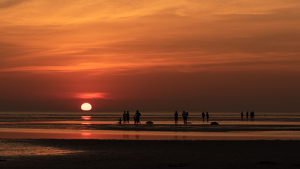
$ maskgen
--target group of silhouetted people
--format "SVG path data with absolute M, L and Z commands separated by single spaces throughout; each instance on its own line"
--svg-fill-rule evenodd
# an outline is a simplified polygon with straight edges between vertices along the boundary
M 126 111 L 124 111 L 123 116 L 123 121 L 124 125 L 126 122 L 129 123 L 129 118 L 130 120 L 129 116 L 129 112 L 128 110 L 126 114 Z
M 183 119 L 184 125 L 187 125 L 188 112 L 183 111 L 182 115 Z
M 206 117 L 208 123 L 209 119 L 209 115 L 207 111 L 206 114 L 203 112 L 202 113 L 202 118 L 204 123 L 205 117 Z
M 252 112 L 254 111 L 250 112 L 250 116 L 251 120 L 254 120 L 254 112 Z M 249 113 L 248 110 L 245 115 L 248 122 Z M 241 114 L 241 120 L 243 120 L 244 113 L 242 111 Z
M 187 125 L 187 122 L 188 112 L 183 111 L 182 115 L 183 119 L 184 125 Z M 178 113 L 176 110 L 174 114 L 175 124 L 178 124 Z
M 182 112 L 182 116 L 184 124 L 185 125 L 187 125 L 188 112 L 184 111 Z M 209 115 L 207 111 L 206 114 L 203 112 L 202 113 L 202 118 L 204 123 L 205 117 L 206 117 L 208 123 L 209 119 Z M 174 114 L 175 124 L 178 124 L 178 113 L 176 110 Z
M 138 109 L 134 116 L 134 124 L 141 124 L 140 122 L 140 118 L 141 114 Z M 129 111 L 124 111 L 123 116 L 123 122 L 125 125 L 126 121 L 129 125 Z M 185 125 L 187 125 L 188 113 L 189 112 L 184 111 L 182 112 L 182 116 L 184 124 Z M 209 120 L 209 116 L 208 112 L 202 112 L 202 119 L 204 123 L 205 119 L 206 118 L 207 123 Z M 178 113 L 176 110 L 174 114 L 175 124 L 178 124 Z M 250 116 L 251 120 L 254 120 L 254 111 L 250 112 Z M 249 116 L 248 110 L 245 114 L 247 121 Z M 243 120 L 244 114 L 245 113 L 241 112 L 241 120 Z M 122 120 L 122 119 L 120 117 L 119 122 L 120 125 Z
M 140 118 L 141 114 L 140 114 L 139 110 L 137 110 L 134 116 L 134 124 L 142 124 L 140 122 Z M 129 124 L 129 118 L 130 120 L 129 112 L 128 110 L 126 114 L 126 111 L 124 111 L 123 116 L 123 122 L 124 124 L 127 123 Z M 119 122 L 120 125 L 122 120 L 122 119 L 120 117 Z

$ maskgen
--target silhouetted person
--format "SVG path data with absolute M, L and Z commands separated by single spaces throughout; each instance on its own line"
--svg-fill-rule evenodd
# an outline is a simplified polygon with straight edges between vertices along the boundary
M 254 120 L 254 112 L 253 111 L 251 112 L 250 113 L 251 120 Z
M 246 118 L 248 122 L 248 117 L 249 115 L 248 110 L 246 113 Z
M 129 120 L 130 116 L 129 115 L 129 111 L 128 110 L 126 115 L 127 117 L 127 121 L 129 125 Z
M 140 124 L 138 123 L 142 124 L 140 123 L 140 119 L 141 113 L 140 115 L 139 110 L 137 110 L 135 116 L 135 124 Z
M 127 117 L 126 111 L 124 111 L 123 116 L 123 122 L 125 125 Z
M 178 122 L 178 114 L 176 110 L 174 114 L 175 124 L 179 123 Z
M 206 113 L 207 123 L 209 120 L 209 115 L 207 111 Z
M 241 119 L 243 122 L 243 116 L 244 116 L 243 112 L 241 112 Z
M 202 117 L 204 123 L 205 118 L 205 114 L 206 113 L 202 112 Z
M 134 116 L 134 124 L 138 124 L 137 123 L 136 113 Z
M 184 110 L 182 114 L 184 125 L 187 125 L 187 114 Z

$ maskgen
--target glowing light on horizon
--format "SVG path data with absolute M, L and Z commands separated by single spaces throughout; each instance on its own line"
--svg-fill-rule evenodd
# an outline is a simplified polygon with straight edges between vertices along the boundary
M 81 106 L 81 109 L 84 111 L 90 111 L 92 108 L 91 104 L 87 103 L 83 103 Z

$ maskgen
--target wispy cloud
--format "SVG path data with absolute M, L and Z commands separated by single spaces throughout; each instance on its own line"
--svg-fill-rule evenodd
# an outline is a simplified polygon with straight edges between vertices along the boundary
M 1 0 L 0 3 L 0 9 L 3 8 L 8 8 L 19 5 L 20 4 L 30 1 L 28 0 Z
M 71 93 L 70 96 L 75 98 L 84 99 L 107 99 L 108 97 L 108 93 L 90 92 L 92 93 Z
M 158 71 L 182 71 L 181 67 L 185 67 L 184 71 L 222 70 L 229 69 L 229 65 L 235 65 L 230 69 L 244 69 L 236 63 L 246 66 L 246 62 L 259 66 L 266 61 L 277 63 L 274 59 L 279 54 L 286 57 L 281 57 L 280 61 L 287 64 L 293 60 L 292 55 L 299 55 L 300 20 L 299 16 L 300 2 L 293 0 L 283 1 L 246 1 L 232 0 L 224 2 L 220 0 L 206 1 L 131 1 L 122 2 L 118 1 L 91 1 L 87 2 L 83 0 L 50 1 L 42 0 L 23 1 L 1 1 L 2 7 L 8 7 L 0 11 L 0 20 L 5 22 L 0 27 L 0 51 L 1 56 L 0 71 L 5 72 L 21 71 L 30 72 L 65 72 L 88 71 L 107 73 L 138 70 L 137 72 Z

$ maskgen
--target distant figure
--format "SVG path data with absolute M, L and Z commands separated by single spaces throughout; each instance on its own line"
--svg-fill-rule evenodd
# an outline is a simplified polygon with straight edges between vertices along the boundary
M 205 118 L 205 114 L 206 113 L 202 112 L 202 117 L 204 123 Z
M 176 110 L 174 114 L 175 124 L 179 123 L 178 122 L 178 114 Z
M 246 113 L 246 118 L 248 122 L 248 117 L 249 115 L 248 110 Z
M 117 123 L 121 124 L 122 120 L 122 118 L 119 118 L 118 120 L 119 122 Z
M 244 116 L 243 112 L 241 112 L 241 119 L 243 122 L 243 116 Z
M 184 110 L 182 114 L 184 125 L 187 125 L 187 114 Z
M 127 121 L 129 125 L 129 111 L 128 110 L 126 115 L 127 117 Z
M 126 112 L 127 111 L 124 111 L 123 116 L 123 122 L 125 125 L 127 117 Z
M 207 111 L 206 113 L 207 123 L 209 120 L 209 115 Z
M 137 124 L 137 111 L 134 116 L 134 124 Z
M 251 120 L 254 120 L 254 112 L 252 110 L 250 113 Z
M 135 116 L 134 115 L 135 123 L 136 124 L 142 124 L 140 123 L 140 119 L 141 113 L 140 115 L 139 110 L 137 110 Z

